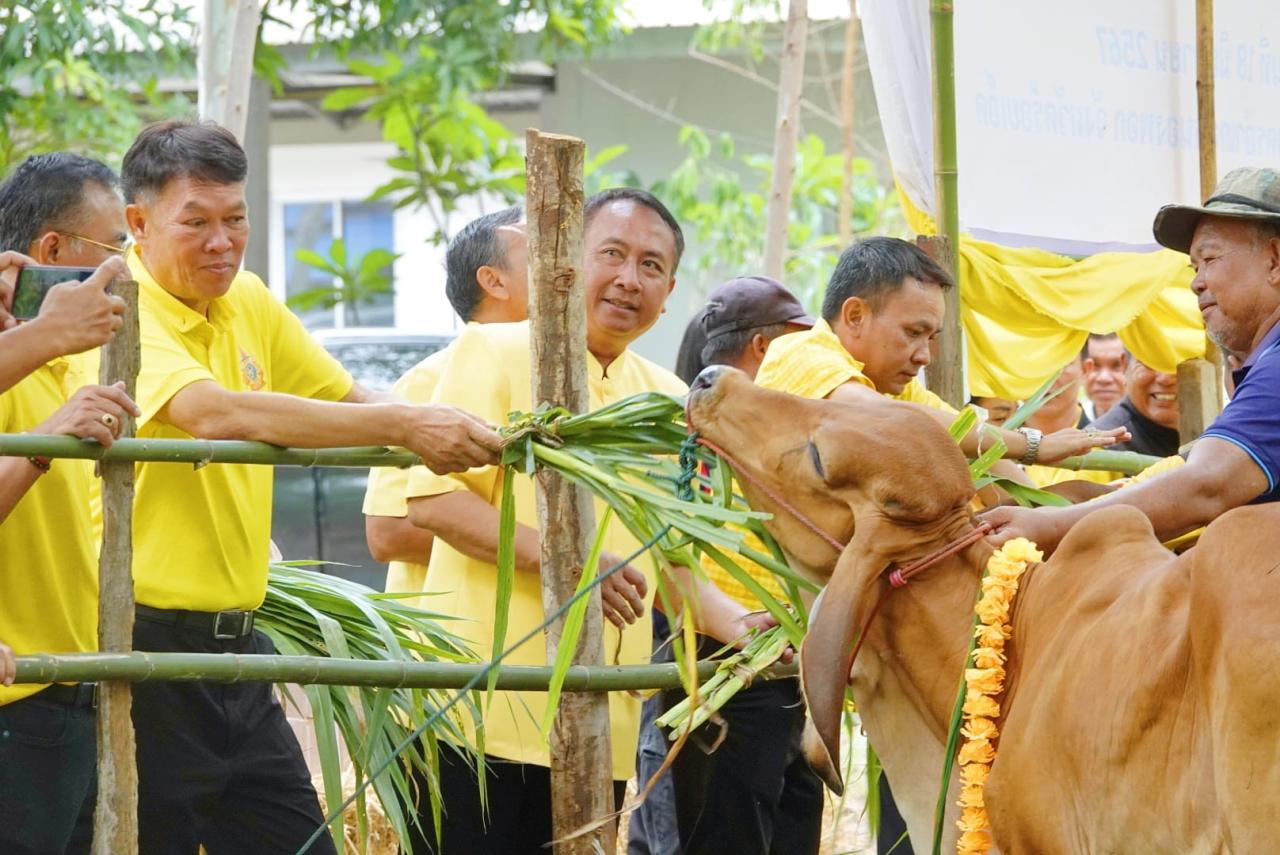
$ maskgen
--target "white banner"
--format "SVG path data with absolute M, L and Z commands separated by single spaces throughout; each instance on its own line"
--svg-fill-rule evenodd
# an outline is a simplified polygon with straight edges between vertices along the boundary
M 1080 0 L 1071 4 L 1041 0 L 962 0 L 954 5 L 961 227 L 975 236 L 1010 246 L 1030 245 L 1077 255 L 1105 250 L 1154 248 L 1150 225 L 1157 209 L 1168 202 L 1199 202 L 1193 0 Z M 1216 116 L 1219 176 L 1238 165 L 1280 167 L 1280 5 L 1276 0 L 1219 0 L 1215 5 Z M 861 0 L 860 6 L 874 88 L 895 174 L 913 204 L 934 214 L 930 46 L 928 0 Z

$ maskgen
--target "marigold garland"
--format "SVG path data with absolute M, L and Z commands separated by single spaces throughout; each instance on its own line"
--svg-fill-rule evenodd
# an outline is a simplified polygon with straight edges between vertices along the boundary
M 990 557 L 982 583 L 982 594 L 975 607 L 978 622 L 975 629 L 976 645 L 965 670 L 966 690 L 963 708 L 964 721 L 961 732 L 966 739 L 959 752 L 958 761 L 961 767 L 961 818 L 957 824 L 961 832 L 957 845 L 958 855 L 984 855 L 993 848 L 984 797 L 984 788 L 995 753 L 993 742 L 999 734 L 997 723 L 1001 710 L 996 698 L 1004 689 L 1004 642 L 1011 637 L 1010 608 L 1022 575 L 1031 564 L 1041 561 L 1044 555 L 1026 538 L 1017 538 L 1006 543 Z

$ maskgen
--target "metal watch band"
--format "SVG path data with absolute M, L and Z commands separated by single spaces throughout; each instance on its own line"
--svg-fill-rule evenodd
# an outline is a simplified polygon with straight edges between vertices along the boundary
M 1027 450 L 1018 462 L 1024 465 L 1032 465 L 1037 461 L 1042 437 L 1042 432 L 1034 428 L 1020 427 L 1017 431 L 1025 436 L 1027 443 Z

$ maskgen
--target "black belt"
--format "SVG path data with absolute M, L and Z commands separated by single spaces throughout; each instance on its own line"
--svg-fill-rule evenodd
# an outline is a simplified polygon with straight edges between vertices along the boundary
M 96 683 L 82 683 L 74 685 L 51 684 L 31 697 L 54 703 L 62 704 L 73 707 L 91 709 L 97 707 L 98 687 Z
M 254 628 L 254 611 L 232 610 L 209 612 L 162 609 L 136 604 L 136 618 L 151 622 L 165 624 L 202 633 L 219 640 L 232 640 L 242 638 L 251 634 Z

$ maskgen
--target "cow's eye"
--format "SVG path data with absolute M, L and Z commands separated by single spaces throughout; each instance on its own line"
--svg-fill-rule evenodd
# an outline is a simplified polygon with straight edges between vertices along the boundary
M 808 444 L 808 449 L 810 458 L 818 475 L 825 481 L 826 477 L 825 470 L 816 444 L 812 440 Z

